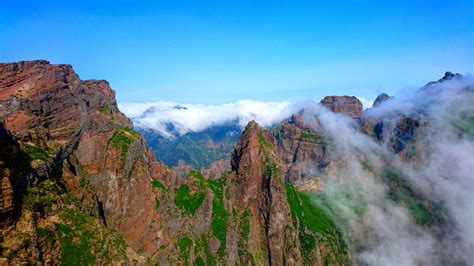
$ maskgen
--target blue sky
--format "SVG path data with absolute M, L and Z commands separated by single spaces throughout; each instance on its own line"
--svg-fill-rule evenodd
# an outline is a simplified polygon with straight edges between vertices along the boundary
M 162 100 L 189 103 L 223 103 L 246 99 L 269 101 L 295 101 L 310 98 L 318 99 L 331 94 L 344 94 L 373 98 L 380 92 L 393 92 L 422 85 L 431 80 L 438 79 L 446 70 L 472 74 L 474 67 L 474 1 L 407 1 L 208 1 L 87 1 L 39 1 L 0 0 L 0 62 L 39 59 L 45 59 L 55 63 L 71 63 L 82 79 L 107 79 L 115 90 L 119 101 L 145 102 Z

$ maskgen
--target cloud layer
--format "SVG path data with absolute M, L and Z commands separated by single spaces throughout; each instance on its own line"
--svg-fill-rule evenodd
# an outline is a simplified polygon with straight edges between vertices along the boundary
M 255 120 L 263 127 L 271 127 L 301 110 L 303 107 L 307 107 L 315 104 L 313 101 L 293 103 L 287 102 L 267 102 L 248 100 L 243 100 L 238 102 L 219 105 L 183 104 L 173 102 L 135 103 L 119 103 L 120 110 L 133 120 L 135 127 L 143 129 L 151 129 L 157 131 L 163 136 L 168 137 L 172 137 L 177 134 L 181 135 L 191 132 L 196 132 L 204 130 L 208 127 L 222 125 L 228 123 L 236 123 L 243 128 L 250 120 Z M 363 102 L 365 109 L 371 105 L 371 101 L 362 98 L 358 98 Z
M 327 136 L 330 143 L 327 148 L 331 164 L 321 176 L 325 186 L 322 192 L 326 200 L 319 204 L 325 204 L 343 229 L 354 250 L 356 262 L 365 265 L 474 265 L 474 233 L 473 226 L 474 216 L 474 114 L 474 81 L 469 78 L 462 80 L 454 80 L 431 85 L 426 88 L 407 94 L 397 95 L 378 107 L 365 111 L 365 118 L 384 122 L 384 138 L 379 142 L 360 131 L 359 125 L 349 118 L 330 112 L 323 108 L 315 106 L 304 113 L 303 119 L 316 130 Z M 387 166 L 395 170 L 422 196 L 441 208 L 441 218 L 432 224 L 421 225 L 413 218 L 411 210 L 401 202 L 390 200 L 390 187 L 386 185 L 382 177 Z M 397 129 L 397 121 L 403 117 L 411 117 L 420 121 L 420 131 L 416 133 L 416 159 L 404 159 L 393 153 L 391 141 Z M 316 202 L 321 197 L 314 196 Z
M 216 105 L 186 104 L 181 104 L 170 102 L 161 102 L 141 104 L 131 103 L 127 103 L 119 104 L 119 108 L 129 117 L 134 121 L 135 127 L 145 129 L 152 129 L 157 131 L 165 137 L 171 137 L 176 134 L 182 135 L 191 132 L 201 131 L 209 127 L 229 123 L 237 123 L 242 127 L 246 125 L 249 121 L 254 120 L 264 127 L 269 127 L 288 117 L 299 110 L 298 104 L 294 104 L 287 102 L 264 102 L 248 100 L 243 100 L 235 103 Z

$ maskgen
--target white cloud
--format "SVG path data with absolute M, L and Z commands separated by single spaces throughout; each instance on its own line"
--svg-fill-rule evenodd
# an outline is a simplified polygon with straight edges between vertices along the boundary
M 372 107 L 372 105 L 374 101 L 374 99 L 372 99 L 372 100 L 360 97 L 356 97 L 362 102 L 363 106 L 363 108 L 364 110 Z
M 474 217 L 474 141 L 472 133 L 462 134 L 456 125 L 460 123 L 466 127 L 473 128 L 472 119 L 474 112 L 474 80 L 468 78 L 463 80 L 454 80 L 434 84 L 427 88 L 397 95 L 375 108 L 365 111 L 366 118 L 385 122 L 384 141 L 377 142 L 364 133 L 360 132 L 353 120 L 317 107 L 309 109 L 302 119 L 328 138 L 327 152 L 332 165 L 320 177 L 325 185 L 324 193 L 332 210 L 348 224 L 341 223 L 348 239 L 360 249 L 353 255 L 357 262 L 368 265 L 444 265 L 449 264 L 474 265 L 474 232 L 472 224 Z M 387 199 L 388 188 L 379 178 L 386 164 L 396 168 L 421 195 L 442 207 L 442 221 L 436 220 L 431 226 L 419 226 L 413 219 L 405 205 Z M 390 140 L 401 115 L 420 120 L 420 131 L 414 132 L 417 140 L 415 148 L 418 159 L 407 159 L 403 160 L 393 153 Z M 367 208 L 362 216 L 352 206 Z M 369 162 L 372 170 L 365 170 L 365 162 Z
M 265 102 L 249 100 L 242 100 L 238 102 L 218 105 L 186 104 L 181 104 L 173 102 L 160 102 L 139 104 L 137 103 L 123 103 L 119 104 L 120 110 L 133 120 L 135 127 L 140 128 L 156 130 L 166 137 L 171 137 L 175 134 L 169 126 L 173 125 L 178 134 L 182 135 L 191 132 L 196 132 L 201 131 L 211 126 L 222 125 L 231 122 L 235 122 L 244 127 L 249 121 L 254 120 L 264 127 L 269 127 L 279 122 L 300 110 L 299 104 L 293 104 L 289 102 Z

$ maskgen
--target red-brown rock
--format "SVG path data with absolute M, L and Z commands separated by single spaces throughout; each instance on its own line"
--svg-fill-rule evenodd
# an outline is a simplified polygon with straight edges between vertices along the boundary
M 351 117 L 355 119 L 360 119 L 362 114 L 363 108 L 362 102 L 354 96 L 326 96 L 322 101 L 321 99 L 321 104 L 326 107 L 330 110 L 337 113 L 341 113 Z

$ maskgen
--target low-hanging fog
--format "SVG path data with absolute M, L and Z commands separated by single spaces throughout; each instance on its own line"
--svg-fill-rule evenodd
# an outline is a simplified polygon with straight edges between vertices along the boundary
M 284 119 L 299 111 L 303 107 L 313 102 L 269 102 L 249 100 L 241 100 L 236 102 L 217 105 L 189 104 L 170 102 L 138 103 L 130 103 L 124 102 L 119 104 L 120 110 L 133 120 L 135 128 L 153 130 L 164 137 L 174 137 L 177 135 L 183 135 L 189 132 L 197 132 L 202 131 L 210 127 L 224 125 L 230 123 L 234 123 L 238 125 L 243 129 L 249 121 L 254 120 L 258 122 L 260 126 L 268 128 L 279 123 Z M 364 103 L 364 106 L 368 106 L 369 101 L 362 98 L 358 98 Z
M 303 120 L 324 136 L 328 144 L 329 164 L 322 172 L 318 169 L 312 169 L 325 184 L 321 191 L 311 192 L 316 202 L 325 207 L 342 229 L 351 247 L 353 256 L 357 264 L 379 265 L 474 265 L 474 165 L 474 82 L 471 77 L 431 84 L 411 94 L 396 95 L 377 107 L 365 110 L 362 124 L 383 123 L 383 132 L 379 139 L 363 131 L 363 126 L 348 117 L 331 112 L 319 105 L 308 108 L 302 113 Z M 409 118 L 418 122 L 413 134 L 413 142 L 407 144 L 410 149 L 410 156 L 395 153 L 393 147 L 394 134 L 400 129 L 399 121 Z

